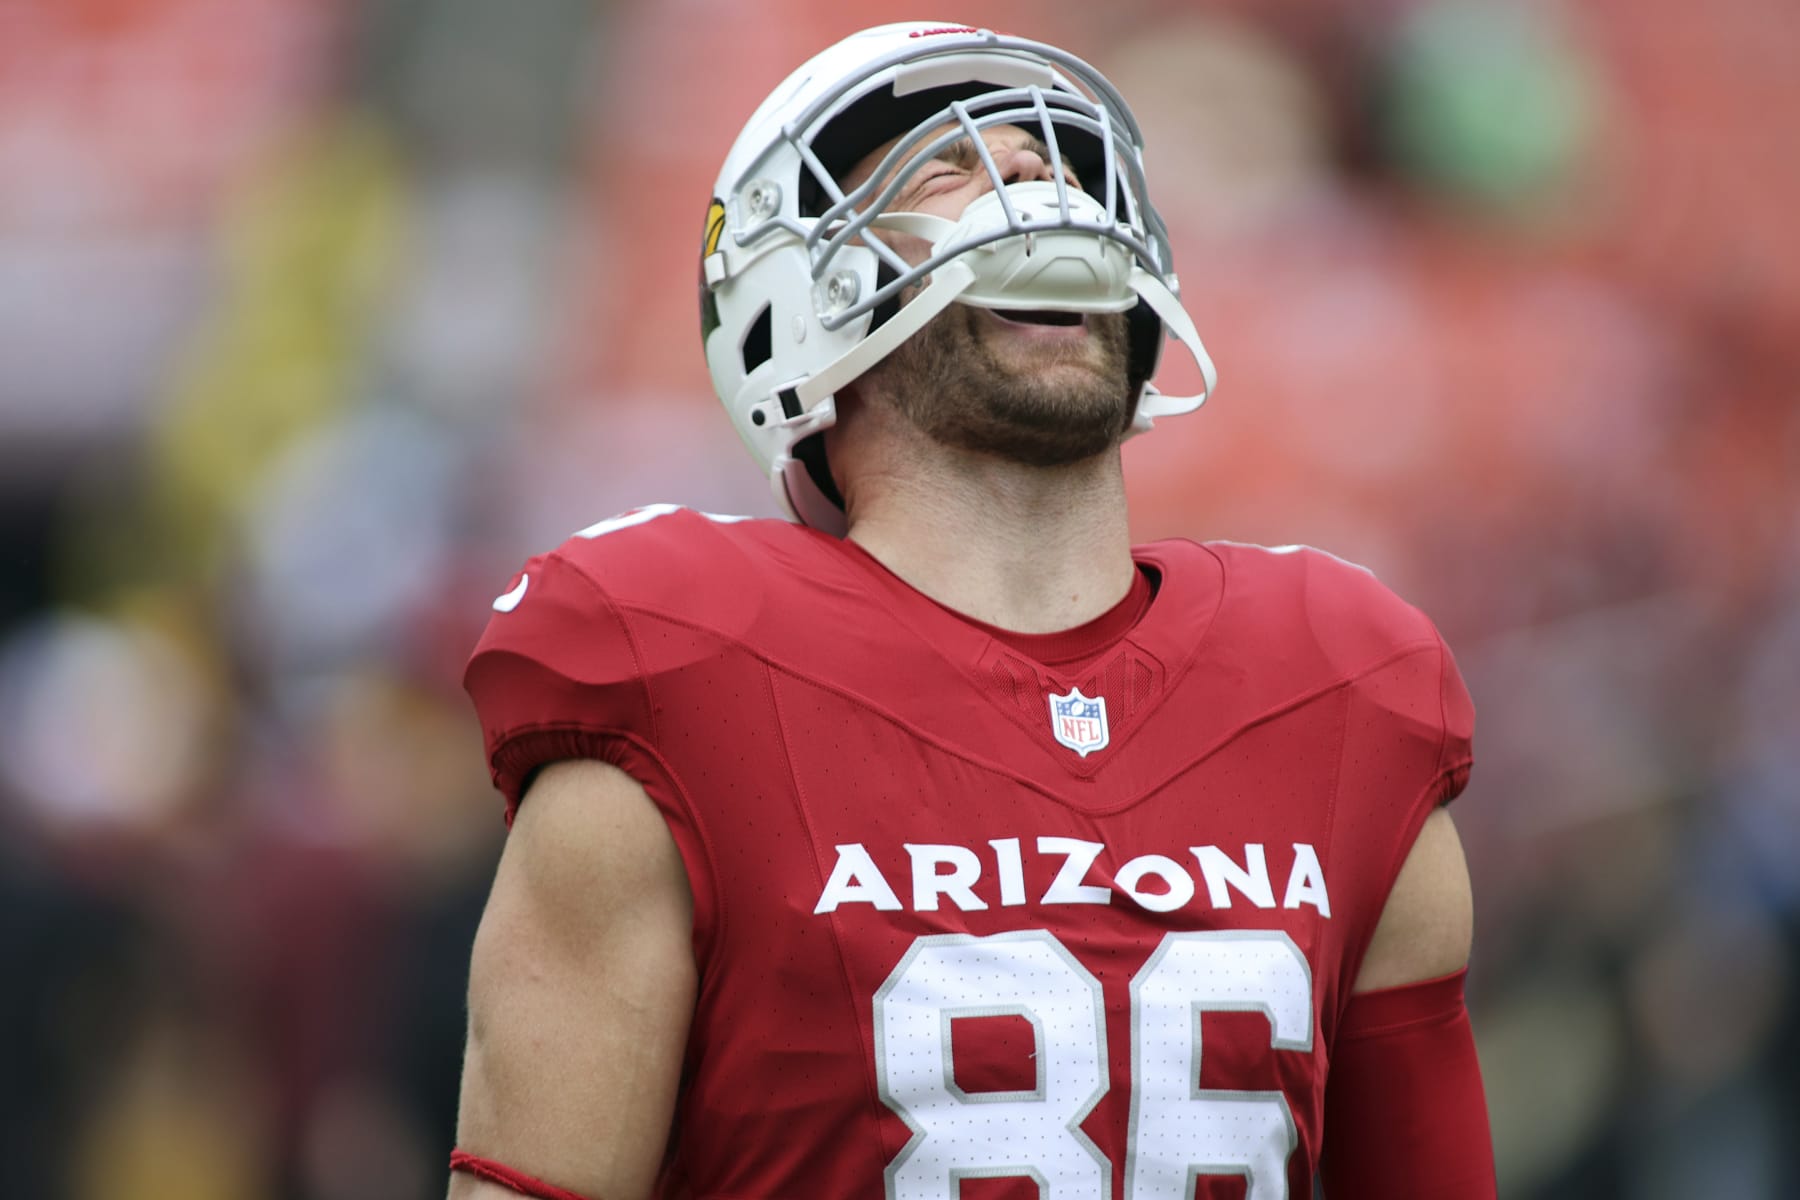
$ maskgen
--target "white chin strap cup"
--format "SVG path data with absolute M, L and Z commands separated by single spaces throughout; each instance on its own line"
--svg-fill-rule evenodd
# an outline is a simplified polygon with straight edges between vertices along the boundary
M 889 320 L 828 367 L 809 378 L 796 390 L 803 409 L 808 411 L 879 362 L 954 301 L 985 308 L 1107 313 L 1128 311 L 1141 300 L 1161 319 L 1166 333 L 1184 344 L 1202 371 L 1203 391 L 1192 397 L 1165 396 L 1147 384 L 1131 432 L 1147 430 L 1154 418 L 1190 412 L 1204 402 L 1216 384 L 1216 371 L 1188 315 L 1163 279 L 1137 265 L 1128 247 L 1106 235 L 1114 225 L 1099 202 L 1085 193 L 1043 181 L 1010 185 L 972 200 L 957 223 L 923 213 L 883 213 L 871 226 L 907 234 L 932 242 L 932 257 L 954 252 L 955 256 L 931 272 L 930 282 Z M 1059 227 L 1007 234 L 1020 225 L 1052 224 Z
M 1053 182 L 1032 182 L 986 193 L 970 203 L 957 224 L 936 220 L 940 235 L 932 240 L 934 256 L 970 245 L 961 257 L 975 268 L 976 280 L 958 299 L 977 307 L 1086 312 L 1120 312 L 1136 303 L 1128 285 L 1134 257 L 1123 244 L 1103 235 L 1113 227 L 1100 203 L 1084 193 L 1070 188 L 1060 195 Z M 995 234 L 1023 226 L 1037 226 L 1038 230 L 992 240 Z M 1060 205 L 1068 200 L 1066 214 Z

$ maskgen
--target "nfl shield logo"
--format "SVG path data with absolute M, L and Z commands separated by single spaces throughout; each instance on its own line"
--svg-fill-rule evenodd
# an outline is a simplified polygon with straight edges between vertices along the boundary
M 1106 746 L 1110 740 L 1104 697 L 1089 698 L 1083 695 L 1077 686 L 1065 695 L 1050 694 L 1048 698 L 1054 735 L 1058 741 L 1083 757 Z

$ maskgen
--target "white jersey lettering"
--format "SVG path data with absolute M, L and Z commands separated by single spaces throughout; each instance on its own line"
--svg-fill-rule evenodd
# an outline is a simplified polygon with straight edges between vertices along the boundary
M 1283 899 L 1283 909 L 1296 909 L 1302 904 L 1312 904 L 1323 917 L 1330 917 L 1330 903 L 1320 862 L 1313 847 L 1306 843 L 1293 843 L 1295 858 Z
M 1020 906 L 1026 904 L 1026 896 L 1023 873 L 1023 864 L 1020 838 L 991 839 L 988 844 L 994 849 L 999 870 L 1000 894 L 1000 905 L 1007 907 Z
M 1042 898 L 1042 904 L 1108 904 L 1112 901 L 1109 888 L 1082 883 L 1093 863 L 1105 848 L 1104 844 L 1071 838 L 1042 836 L 1037 839 L 1037 851 L 1041 854 L 1063 854 L 1065 861 Z
M 1154 912 L 1169 912 L 1184 906 L 1193 898 L 1195 891 L 1193 880 L 1179 863 L 1165 856 L 1152 854 L 1133 858 L 1122 866 L 1115 878 L 1116 885 L 1141 907 Z M 1139 886 L 1144 878 L 1153 875 L 1161 879 L 1167 890 L 1159 893 L 1144 890 Z
M 843 903 L 868 903 L 880 911 L 898 911 L 904 907 L 862 843 L 836 845 L 837 861 L 814 909 L 814 915 L 833 912 Z
M 1232 903 L 1229 889 L 1235 888 L 1257 908 L 1272 909 L 1275 905 L 1262 844 L 1251 843 L 1244 847 L 1246 865 L 1242 868 L 1223 850 L 1216 846 L 1190 846 L 1190 852 L 1195 856 L 1205 880 L 1210 902 L 1216 908 L 1230 908 Z
M 950 844 L 907 844 L 903 846 L 911 857 L 913 885 L 913 907 L 915 911 L 938 911 L 940 896 L 948 897 L 961 911 L 985 910 L 989 906 L 975 894 L 971 885 L 979 879 L 981 864 L 975 852 L 963 846 Z M 939 867 L 950 867 L 949 873 L 940 873 Z
M 1026 874 L 1053 873 L 1036 906 L 1111 904 L 1117 892 L 1146 912 L 1169 913 L 1195 904 L 1203 881 L 1205 904 L 1215 909 L 1229 909 L 1240 899 L 1259 909 L 1277 908 L 1266 849 L 1262 843 L 1244 843 L 1237 852 L 1213 844 L 1187 847 L 1199 870 L 1199 880 L 1179 859 L 1152 852 L 1125 858 L 1110 878 L 1100 863 L 1103 855 L 1115 861 L 1104 843 L 1059 836 L 1041 836 L 1031 840 L 1039 859 L 1028 863 L 1025 838 L 991 838 L 977 848 L 954 843 L 902 843 L 906 864 L 892 862 L 886 874 L 863 843 L 836 845 L 836 857 L 813 911 L 817 914 L 833 913 L 845 904 L 865 904 L 877 911 L 937 912 L 947 904 L 963 911 L 982 911 L 994 905 L 1010 908 L 1032 905 Z M 1332 911 L 1324 868 L 1312 843 L 1293 842 L 1280 907 L 1292 911 L 1308 905 L 1328 920 Z M 903 902 L 888 879 L 895 870 L 911 875 L 910 903 Z

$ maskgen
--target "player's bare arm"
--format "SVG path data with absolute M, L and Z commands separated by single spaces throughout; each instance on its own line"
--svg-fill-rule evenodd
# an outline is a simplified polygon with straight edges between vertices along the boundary
M 691 902 L 682 864 L 663 821 L 640 787 L 621 771 L 593 760 L 552 764 L 539 774 L 518 810 L 474 946 L 469 994 L 470 1018 L 457 1137 L 460 1148 L 581 1196 L 631 1200 L 649 1196 L 667 1138 L 695 991 L 695 970 L 690 944 Z M 459 1170 L 452 1178 L 450 1200 L 516 1200 L 518 1193 Z
M 1471 948 L 1473 916 L 1471 887 L 1464 852 L 1448 808 L 1439 807 L 1427 818 L 1397 877 L 1360 968 L 1353 990 L 1359 993 L 1401 986 L 1450 974 L 1468 965 Z
M 1327 1200 L 1365 1200 L 1398 1195 L 1484 1200 L 1494 1194 L 1494 1174 L 1480 1070 L 1461 990 L 1472 939 L 1472 897 L 1464 854 L 1449 812 L 1440 806 L 1428 816 L 1393 885 L 1360 970 L 1339 1034 L 1337 1052 L 1326 1094 L 1327 1129 L 1322 1168 Z

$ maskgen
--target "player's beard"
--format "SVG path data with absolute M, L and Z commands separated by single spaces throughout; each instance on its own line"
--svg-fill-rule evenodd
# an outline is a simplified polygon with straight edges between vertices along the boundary
M 1058 467 L 1089 459 L 1118 445 L 1134 417 L 1135 397 L 1129 384 L 1127 320 L 1124 314 L 1091 314 L 1086 318 L 1088 336 L 1032 344 L 1023 340 L 1008 347 L 1007 356 L 1019 359 L 1024 369 L 1011 369 L 981 333 L 977 308 L 953 303 L 871 370 L 869 380 L 904 418 L 939 444 L 1040 467 Z

